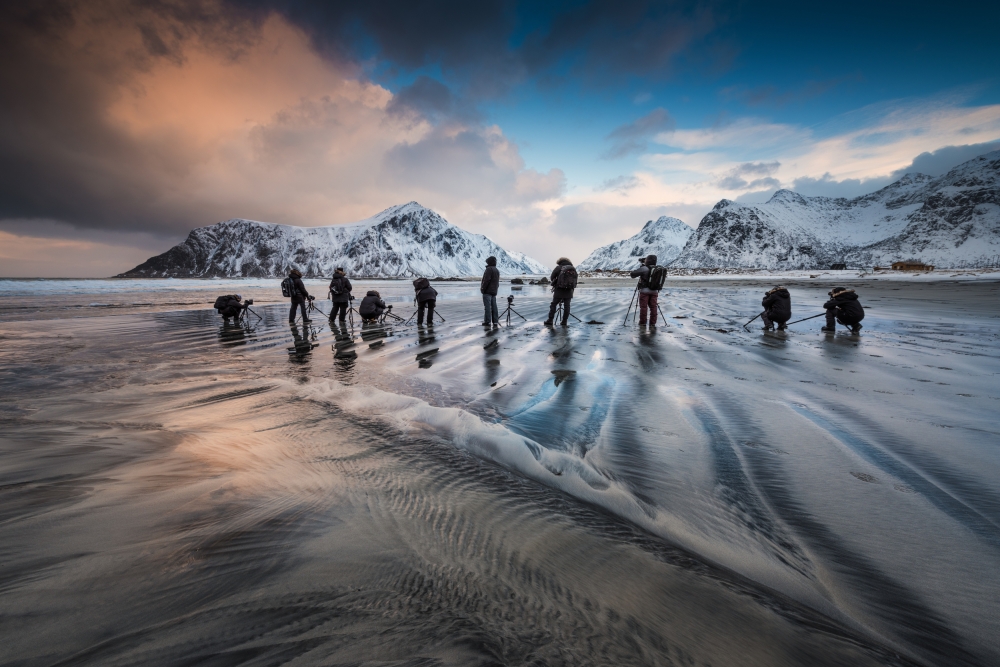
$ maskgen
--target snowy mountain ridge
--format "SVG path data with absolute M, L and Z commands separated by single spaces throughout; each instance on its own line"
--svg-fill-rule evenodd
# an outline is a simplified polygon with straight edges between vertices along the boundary
M 915 259 L 941 267 L 987 263 L 1000 254 L 1000 151 L 995 151 L 961 164 L 937 179 L 923 174 L 908 174 L 879 191 L 853 199 L 803 196 L 788 190 L 778 190 L 767 203 L 752 205 L 721 200 L 702 220 L 673 266 L 693 268 L 738 267 L 773 269 L 809 269 L 844 263 L 853 266 L 888 265 L 895 261 Z
M 240 219 L 233 219 L 192 230 L 184 242 L 118 276 L 131 278 L 146 277 L 277 277 L 286 275 L 291 268 L 298 268 L 305 277 L 330 277 L 337 266 L 343 266 L 350 276 L 365 277 L 468 276 L 482 274 L 487 256 L 497 256 L 497 269 L 504 275 L 548 273 L 544 265 L 520 253 L 509 253 L 485 236 L 468 232 L 446 221 L 435 212 L 413 201 L 389 208 L 370 218 L 352 224 L 317 227 L 301 227 Z
M 595 250 L 577 267 L 582 270 L 609 270 L 613 269 L 628 270 L 636 268 L 639 259 L 650 254 L 657 254 L 657 262 L 662 265 L 671 262 L 679 255 L 695 230 L 677 218 L 662 216 L 656 220 L 647 221 L 640 232 L 629 238 L 606 245 Z

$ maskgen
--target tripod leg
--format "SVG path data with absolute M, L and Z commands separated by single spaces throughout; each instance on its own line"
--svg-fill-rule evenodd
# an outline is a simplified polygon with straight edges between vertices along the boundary
M 625 318 L 623 322 L 623 326 L 627 325 L 628 318 L 630 313 L 632 309 L 632 305 L 635 299 L 639 287 L 636 286 L 629 305 Z

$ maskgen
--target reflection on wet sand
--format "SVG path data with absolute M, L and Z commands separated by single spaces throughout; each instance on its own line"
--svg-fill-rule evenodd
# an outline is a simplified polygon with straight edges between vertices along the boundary
M 998 360 L 988 320 L 948 312 L 948 323 L 913 319 L 908 310 L 874 312 L 863 337 L 733 332 L 745 294 L 733 289 L 675 289 L 663 306 L 671 324 L 646 331 L 622 327 L 610 293 L 581 293 L 578 312 L 604 324 L 541 328 L 546 299 L 517 297 L 528 323 L 486 331 L 474 324 L 482 305 L 476 298 L 448 302 L 450 323 L 433 326 L 288 327 L 283 307 L 264 308 L 255 328 L 220 327 L 215 314 L 195 311 L 77 320 L 39 331 L 32 323 L 2 324 L 0 471 L 0 640 L 10 664 L 691 664 L 738 665 L 991 664 L 996 658 L 1000 506 L 992 416 Z

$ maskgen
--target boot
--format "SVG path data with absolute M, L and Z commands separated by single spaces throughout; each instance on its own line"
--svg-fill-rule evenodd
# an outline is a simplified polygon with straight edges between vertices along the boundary
M 553 321 L 552 319 L 548 319 L 543 322 L 544 327 L 545 326 L 553 326 Z
M 773 326 L 771 325 L 767 325 L 762 328 L 764 332 L 769 332 L 773 331 Z
M 851 333 L 857 335 L 855 334 L 859 334 L 861 329 L 862 329 L 862 324 L 858 323 L 851 328 Z
M 784 323 L 778 325 L 778 331 L 785 331 L 787 327 L 786 326 Z
M 835 327 L 829 327 L 825 326 L 821 328 L 822 333 L 823 332 L 835 332 Z

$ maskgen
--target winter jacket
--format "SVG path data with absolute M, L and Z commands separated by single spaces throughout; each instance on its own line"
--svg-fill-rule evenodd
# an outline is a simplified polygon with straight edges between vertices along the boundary
M 660 290 L 654 290 L 649 287 L 648 284 L 651 268 L 650 266 L 643 264 L 637 269 L 630 272 L 630 277 L 639 279 L 638 285 L 640 294 L 658 294 Z
M 864 309 L 860 303 L 854 290 L 847 290 L 838 293 L 825 303 L 823 307 L 828 310 L 834 309 L 836 315 L 842 322 L 849 323 L 857 323 L 863 320 L 865 315 Z
M 375 291 L 369 291 L 362 301 L 358 310 L 359 314 L 364 318 L 368 319 L 380 316 L 386 308 L 386 304 Z
M 335 303 L 345 303 L 350 302 L 352 286 L 349 280 L 343 272 L 335 272 L 330 284 L 331 288 L 336 284 L 340 292 L 340 294 L 332 295 L 331 300 Z
M 431 300 L 435 300 L 438 293 L 433 287 L 428 286 L 415 292 L 415 298 L 418 304 Z
M 300 275 L 291 274 L 290 277 L 292 281 L 293 292 L 292 301 L 304 301 L 310 296 L 302 280 Z
M 242 308 L 241 302 L 236 297 L 230 297 L 224 302 L 223 307 L 218 309 L 219 314 L 226 318 L 235 317 L 240 315 Z
M 553 286 L 553 299 L 569 298 L 573 298 L 574 289 L 561 289 L 556 286 L 558 277 L 564 266 L 573 266 L 569 259 L 561 258 L 558 262 L 556 267 L 552 272 L 550 276 L 550 281 Z
M 498 269 L 494 266 L 491 265 L 486 267 L 481 282 L 481 293 L 496 296 L 499 288 L 500 276 Z
M 791 308 L 790 295 L 786 288 L 767 293 L 761 302 L 770 319 L 780 323 L 786 322 L 791 316 Z

